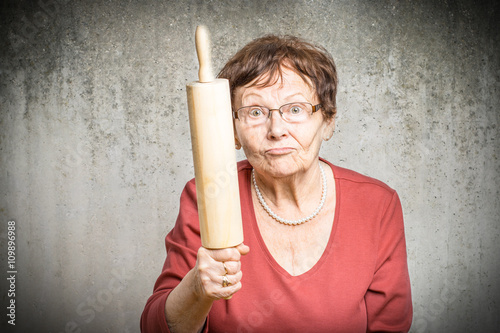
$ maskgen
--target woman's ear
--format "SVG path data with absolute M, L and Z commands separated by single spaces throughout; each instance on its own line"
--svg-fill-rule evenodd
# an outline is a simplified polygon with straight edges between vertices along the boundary
M 239 141 L 236 127 L 235 120 L 234 118 L 233 120 L 233 127 L 234 133 L 235 145 L 235 149 L 240 150 L 242 146 L 241 145 Z
M 241 145 L 239 142 L 238 138 L 235 136 L 235 149 L 240 150 L 242 146 Z
M 330 139 L 333 135 L 335 127 L 335 118 L 334 116 L 330 118 L 332 119 L 325 120 L 326 124 L 323 134 L 323 140 L 326 141 L 330 140 Z

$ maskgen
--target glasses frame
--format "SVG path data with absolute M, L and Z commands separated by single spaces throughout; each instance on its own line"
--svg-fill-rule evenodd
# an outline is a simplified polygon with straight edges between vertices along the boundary
M 272 111 L 278 111 L 281 117 L 285 122 L 289 123 L 283 116 L 282 108 L 288 105 L 293 104 L 307 104 L 311 105 L 312 109 L 311 115 L 320 109 L 321 109 L 322 105 L 321 104 L 313 105 L 312 103 L 306 102 L 290 102 L 292 103 L 288 103 L 284 104 L 278 108 L 271 109 L 267 107 L 257 105 L 243 106 L 237 109 L 236 111 L 232 110 L 233 119 L 237 119 L 240 120 L 238 117 L 238 113 L 242 108 L 256 107 L 260 108 L 269 112 L 267 118 L 268 119 L 271 117 Z

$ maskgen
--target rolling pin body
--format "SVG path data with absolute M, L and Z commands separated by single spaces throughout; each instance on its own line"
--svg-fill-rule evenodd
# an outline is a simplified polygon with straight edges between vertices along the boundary
M 207 248 L 215 249 L 235 246 L 243 242 L 243 235 L 236 160 L 234 145 L 234 133 L 232 120 L 230 94 L 228 80 L 224 79 L 203 80 L 200 74 L 200 81 L 190 83 L 186 86 L 195 175 L 200 229 L 202 245 Z M 197 48 L 199 56 L 204 52 Z

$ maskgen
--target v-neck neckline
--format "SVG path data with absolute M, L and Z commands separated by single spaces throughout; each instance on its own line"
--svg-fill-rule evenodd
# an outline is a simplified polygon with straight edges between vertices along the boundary
M 335 166 L 325 160 L 320 158 L 320 160 L 324 162 L 332 169 L 335 186 L 335 210 L 333 219 L 333 223 L 328 241 L 322 254 L 316 263 L 308 270 L 298 275 L 293 275 L 277 262 L 277 261 L 272 255 L 259 229 L 255 212 L 251 187 L 251 166 L 247 176 L 247 182 L 250 182 L 247 190 L 247 194 L 249 198 L 247 202 L 248 206 L 248 211 L 250 211 L 250 220 L 251 228 L 269 264 L 274 270 L 288 279 L 294 279 L 298 280 L 305 279 L 314 274 L 324 263 L 329 255 L 332 255 L 333 243 L 339 219 L 340 195 L 340 188 L 338 178 L 336 177 Z

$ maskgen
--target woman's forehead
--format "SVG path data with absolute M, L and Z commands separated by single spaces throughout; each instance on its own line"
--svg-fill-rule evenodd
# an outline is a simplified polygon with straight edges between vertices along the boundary
M 300 82 L 301 84 L 305 84 L 311 87 L 313 87 L 311 80 L 306 76 L 299 74 L 297 70 L 292 67 L 287 66 L 286 64 L 282 64 L 277 70 L 267 72 L 259 76 L 249 83 L 244 86 L 244 88 L 255 87 L 263 87 L 263 88 L 277 85 L 281 87 L 289 82 Z
M 298 96 L 302 95 L 306 98 L 311 98 L 316 94 L 310 83 L 305 81 L 300 75 L 289 69 L 283 67 L 281 74 L 282 75 L 276 74 L 274 78 L 270 79 L 269 74 L 265 74 L 257 78 L 246 86 L 237 88 L 235 96 L 238 99 L 244 99 L 256 97 L 277 96 L 284 98 Z

